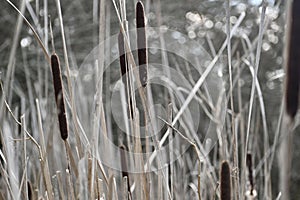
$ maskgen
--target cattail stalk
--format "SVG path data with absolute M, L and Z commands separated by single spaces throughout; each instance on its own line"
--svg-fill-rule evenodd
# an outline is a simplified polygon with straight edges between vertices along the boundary
M 221 193 L 221 200 L 231 200 L 231 184 L 230 171 L 230 167 L 227 161 L 223 161 L 222 165 L 221 166 L 221 179 L 220 183 Z
M 287 75 L 286 84 L 286 94 L 285 98 L 286 104 L 286 111 L 289 116 L 293 119 L 297 112 L 298 108 L 299 92 L 300 70 L 300 52 L 299 54 L 300 48 L 300 11 L 299 13 L 300 5 L 300 1 L 294 0 L 291 9 L 290 21 L 290 25 L 287 42 L 288 42 L 287 51 L 287 58 L 286 62 L 287 66 L 286 77 Z
M 62 139 L 65 140 L 68 138 L 68 127 L 66 115 L 64 99 L 64 95 L 62 85 L 62 79 L 60 65 L 59 58 L 55 53 L 51 55 L 51 66 L 53 78 L 54 89 L 58 115 L 59 125 L 61 136 Z
M 136 21 L 137 37 L 138 57 L 139 69 L 140 81 L 142 86 L 145 87 L 147 84 L 147 73 L 148 69 L 147 46 L 146 38 L 145 23 L 145 16 L 144 7 L 141 1 L 138 1 L 136 5 Z
M 144 89 L 147 85 L 148 77 L 148 65 L 147 44 L 146 34 L 145 23 L 145 13 L 143 3 L 139 0 L 136 5 L 136 19 L 137 41 L 138 56 L 139 72 L 139 77 L 141 85 Z M 148 106 L 146 94 L 143 104 L 143 106 L 145 110 L 144 114 L 145 124 L 145 128 L 149 123 L 151 127 L 149 108 L 147 106 L 147 104 Z M 150 179 L 150 178 L 149 174 L 144 174 L 143 179 L 144 185 L 143 185 L 145 193 L 145 199 L 149 199 L 150 197 L 148 190 L 149 191 L 148 179 Z M 148 152 L 150 148 L 150 144 L 149 139 L 150 138 L 146 137 L 146 151 Z M 146 128 L 145 131 L 145 135 L 148 135 L 148 129 Z M 169 196 L 171 195 L 168 187 L 168 192 Z M 146 159 L 148 159 L 147 156 Z M 152 129 L 153 131 L 153 126 Z
M 59 195 L 61 200 L 65 200 L 65 196 L 66 196 L 63 189 L 63 183 L 62 178 L 61 171 L 56 171 L 57 182 L 59 191 Z

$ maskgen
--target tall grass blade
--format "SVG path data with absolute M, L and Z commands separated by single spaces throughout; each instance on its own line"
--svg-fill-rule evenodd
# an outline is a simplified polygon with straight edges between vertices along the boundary
M 127 192 L 130 197 L 131 199 L 132 197 L 130 189 L 129 175 L 128 173 L 127 160 L 126 156 L 125 151 L 127 151 L 127 150 L 126 146 L 122 145 L 120 147 L 121 166 L 122 170 L 122 176 L 123 178 L 127 177 L 126 182 L 127 180 L 127 190 L 128 190 Z

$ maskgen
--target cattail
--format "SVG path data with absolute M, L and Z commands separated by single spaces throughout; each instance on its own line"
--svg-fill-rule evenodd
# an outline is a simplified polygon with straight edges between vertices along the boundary
M 122 177 L 127 177 L 127 182 L 128 184 L 127 189 L 128 187 L 128 192 L 130 196 L 131 197 L 131 194 L 129 181 L 129 177 L 127 165 L 127 161 L 125 153 L 126 150 L 127 152 L 127 149 L 125 145 L 120 145 L 120 151 L 121 163 L 122 173 Z M 129 198 L 131 199 L 133 198 Z
M 221 179 L 220 183 L 221 193 L 221 200 L 231 200 L 231 182 L 230 173 L 230 169 L 229 165 L 227 161 L 223 161 L 222 165 L 221 166 Z
M 127 64 L 125 52 L 124 37 L 121 31 L 120 32 L 118 36 L 118 41 L 119 55 L 121 71 L 122 80 L 125 85 L 126 83 L 126 78 L 127 68 Z
M 146 36 L 145 27 L 145 16 L 144 7 L 141 1 L 138 1 L 136 5 L 136 18 L 137 38 L 138 56 L 139 68 L 139 72 L 141 85 L 144 87 L 147 85 L 147 69 L 148 71 L 147 48 Z
M 29 181 L 27 181 L 27 186 L 28 200 L 32 200 L 33 198 L 33 193 L 31 185 Z
M 55 95 L 56 102 L 58 115 L 59 125 L 61 136 L 62 139 L 65 140 L 68 138 L 68 127 L 66 115 L 64 100 L 64 95 L 62 87 L 62 80 L 61 73 L 60 64 L 58 56 L 55 53 L 51 55 L 51 66 L 52 70 L 53 80 Z
M 250 195 L 253 195 L 254 185 L 253 176 L 252 161 L 252 154 L 250 153 L 248 153 L 246 158 L 246 162 L 248 169 L 249 174 L 248 176 L 250 184 Z
M 300 11 L 299 13 L 300 7 L 300 1 L 294 0 L 292 5 L 290 19 L 291 21 L 288 38 L 287 55 L 287 66 L 286 95 L 285 99 L 286 103 L 286 111 L 289 116 L 293 119 L 297 113 L 298 107 L 299 92 L 300 66 Z

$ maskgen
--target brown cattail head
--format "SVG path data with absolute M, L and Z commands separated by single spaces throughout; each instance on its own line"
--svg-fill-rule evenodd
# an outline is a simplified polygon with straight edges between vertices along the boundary
M 32 200 L 33 198 L 33 193 L 32 189 L 31 184 L 28 180 L 27 183 L 27 188 L 28 200 Z
M 141 1 L 138 1 L 136 5 L 136 19 L 137 39 L 138 57 L 139 67 L 139 71 L 141 84 L 144 88 L 147 84 L 147 72 L 148 68 L 147 47 L 146 35 L 145 26 L 145 16 L 144 7 Z
M 119 55 L 121 71 L 122 79 L 123 83 L 126 83 L 126 76 L 125 76 L 127 72 L 127 65 L 125 52 L 124 37 L 121 31 L 120 32 L 118 36 L 118 41 Z
M 221 167 L 221 178 L 220 182 L 221 194 L 221 200 L 231 200 L 231 184 L 230 171 L 230 167 L 227 161 L 223 161 Z
M 252 155 L 251 153 L 247 153 L 246 162 L 248 169 L 249 174 L 248 176 L 250 184 L 250 195 L 253 195 L 254 185 L 253 176 L 253 172 L 252 159 Z
M 300 7 L 300 1 L 294 0 L 291 8 L 291 12 L 290 19 L 291 21 L 288 38 L 287 57 L 287 69 L 286 73 L 287 78 L 286 83 L 286 94 L 285 98 L 286 104 L 286 112 L 293 120 L 298 110 L 299 91 L 300 71 L 300 11 L 299 13 Z
M 65 140 L 68 138 L 68 127 L 66 115 L 64 100 L 64 95 L 62 85 L 62 78 L 61 73 L 60 64 L 58 56 L 55 53 L 51 55 L 51 66 L 53 78 L 54 89 L 58 115 L 59 125 L 60 130 L 62 139 Z

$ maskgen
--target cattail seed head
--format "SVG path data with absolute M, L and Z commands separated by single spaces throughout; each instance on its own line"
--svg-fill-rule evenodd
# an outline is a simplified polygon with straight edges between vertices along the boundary
M 286 112 L 293 120 L 298 110 L 299 91 L 300 71 L 300 13 L 299 11 L 300 7 L 300 1 L 294 0 L 291 10 L 290 21 L 289 33 L 288 35 L 287 58 L 286 63 L 287 67 L 286 76 L 286 92 L 285 96 L 286 106 Z
M 125 76 L 127 72 L 127 67 L 126 67 L 127 65 L 125 52 L 124 37 L 121 31 L 120 32 L 118 36 L 118 41 L 119 55 L 121 71 L 122 79 L 123 83 L 126 83 L 126 78 Z
M 249 174 L 248 177 L 250 184 L 250 195 L 253 195 L 254 185 L 253 176 L 253 172 L 252 159 L 252 155 L 251 153 L 247 153 L 246 162 L 248 169 Z
M 221 174 L 220 172 L 221 179 L 220 183 L 221 193 L 221 200 L 231 200 L 231 184 L 230 171 L 230 167 L 227 161 L 223 161 L 221 167 Z
M 139 71 L 141 84 L 144 88 L 147 84 L 147 72 L 148 68 L 147 44 L 146 38 L 145 23 L 145 16 L 144 7 L 141 1 L 138 1 L 136 5 L 136 19 L 137 39 L 138 55 Z
M 51 55 L 51 65 L 53 81 L 56 102 L 57 108 L 59 125 L 61 136 L 62 139 L 65 140 L 68 138 L 68 127 L 66 115 L 64 100 L 64 96 L 62 84 L 62 79 L 60 65 L 59 58 L 55 53 Z
M 31 184 L 28 180 L 27 182 L 27 188 L 28 200 L 32 200 L 33 198 L 33 193 Z

